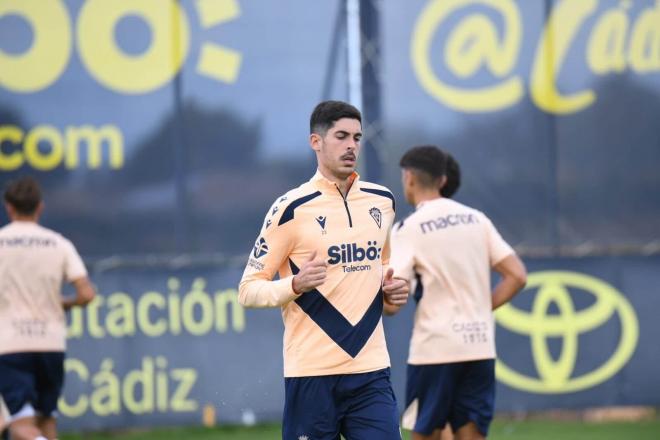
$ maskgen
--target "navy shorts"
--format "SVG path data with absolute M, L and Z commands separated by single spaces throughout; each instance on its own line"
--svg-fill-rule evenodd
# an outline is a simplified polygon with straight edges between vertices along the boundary
M 408 365 L 406 393 L 406 410 L 403 417 L 403 424 L 405 428 L 424 435 L 431 435 L 434 430 L 442 428 L 449 422 L 454 432 L 469 422 L 474 422 L 482 435 L 486 436 L 493 417 L 495 394 L 495 359 L 429 365 Z
M 283 440 L 297 440 L 301 439 L 320 440 L 339 440 L 341 435 L 350 440 L 400 440 L 401 436 L 398 421 L 398 413 L 396 401 L 390 381 L 390 370 L 388 368 L 368 373 L 322 376 L 285 378 L 285 403 L 283 421 Z
M 0 355 L 0 393 L 5 402 L 10 414 L 13 415 L 20 411 L 26 404 L 30 404 L 40 415 L 50 417 L 56 411 L 58 399 L 62 390 L 64 377 L 64 352 L 30 352 L 28 353 L 13 353 Z

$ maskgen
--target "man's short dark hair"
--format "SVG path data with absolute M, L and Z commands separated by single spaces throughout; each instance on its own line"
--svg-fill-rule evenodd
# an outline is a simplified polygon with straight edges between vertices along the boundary
M 361 123 L 361 114 L 359 110 L 352 105 L 341 101 L 323 101 L 316 106 L 311 115 L 310 120 L 310 134 L 314 133 L 324 135 L 329 129 L 333 127 L 335 122 L 343 118 L 356 119 Z
M 35 213 L 42 199 L 40 187 L 37 181 L 29 175 L 9 182 L 4 193 L 4 200 L 16 210 L 18 214 L 25 215 L 31 215 Z
M 446 153 L 446 173 L 447 179 L 445 185 L 441 188 L 440 193 L 443 197 L 450 198 L 454 195 L 459 188 L 461 183 L 461 173 L 459 164 L 451 154 Z
M 405 169 L 410 169 L 417 175 L 423 186 L 430 187 L 436 185 L 438 179 L 446 175 L 447 169 L 447 158 L 445 153 L 437 147 L 432 145 L 414 146 L 406 152 L 402 157 L 400 161 L 400 166 Z

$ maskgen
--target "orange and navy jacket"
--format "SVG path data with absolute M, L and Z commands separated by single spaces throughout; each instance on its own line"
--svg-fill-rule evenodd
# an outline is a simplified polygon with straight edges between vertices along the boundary
M 345 198 L 335 183 L 327 179 L 318 171 L 311 180 L 279 197 L 271 206 L 249 258 L 239 288 L 239 301 L 246 307 L 281 307 L 285 328 L 283 346 L 285 377 L 295 377 L 361 373 L 385 368 L 390 365 L 381 318 L 383 305 L 382 284 L 384 269 L 389 260 L 389 234 L 395 214 L 395 204 L 393 194 L 383 186 L 361 181 L 355 172 L 352 185 Z M 327 279 L 317 289 L 298 295 L 292 290 L 292 278 L 315 250 L 327 263 Z M 272 281 L 277 271 L 280 279 Z

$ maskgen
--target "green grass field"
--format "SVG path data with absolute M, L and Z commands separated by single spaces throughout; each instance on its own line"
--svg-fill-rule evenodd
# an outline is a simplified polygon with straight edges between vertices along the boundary
M 494 421 L 489 439 L 528 440 L 660 440 L 660 420 L 649 421 L 618 423 L 594 423 L 555 421 Z M 60 440 L 214 440 L 218 439 L 239 440 L 280 440 L 280 425 L 264 425 L 251 428 L 235 427 L 215 428 L 211 429 L 201 428 L 183 428 L 161 429 L 145 432 L 91 434 L 62 435 Z M 411 437 L 406 433 L 403 438 L 407 440 Z

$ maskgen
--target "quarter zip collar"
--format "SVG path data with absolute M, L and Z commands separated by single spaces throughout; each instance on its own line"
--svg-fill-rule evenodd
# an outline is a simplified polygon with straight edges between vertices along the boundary
M 309 181 L 314 184 L 315 187 L 323 192 L 329 192 L 333 194 L 338 194 L 344 198 L 348 198 L 348 195 L 357 188 L 357 184 L 360 179 L 360 177 L 358 173 L 354 171 L 349 178 L 352 182 L 350 187 L 345 197 L 342 195 L 338 185 L 334 182 L 328 179 L 317 169 L 316 173 Z

